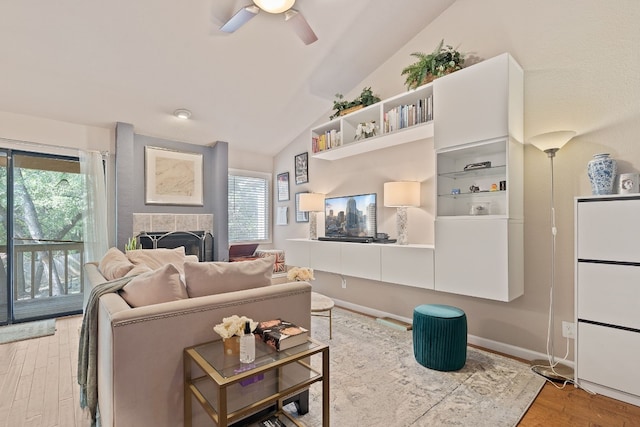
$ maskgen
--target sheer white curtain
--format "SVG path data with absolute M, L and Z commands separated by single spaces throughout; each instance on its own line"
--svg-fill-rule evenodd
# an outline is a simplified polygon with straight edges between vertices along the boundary
M 88 152 L 80 151 L 80 169 L 83 176 L 85 185 L 86 209 L 83 216 L 84 238 L 84 262 L 97 261 L 101 259 L 108 249 L 108 237 L 107 202 L 105 176 L 102 157 L 102 154 L 98 152 Z

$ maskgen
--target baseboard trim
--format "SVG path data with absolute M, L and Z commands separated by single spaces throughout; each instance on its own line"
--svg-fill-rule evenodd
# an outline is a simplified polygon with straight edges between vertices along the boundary
M 543 353 L 520 347 L 472 335 L 468 335 L 468 343 L 490 350 L 526 360 L 547 359 L 547 355 Z M 359 312 L 377 318 L 387 317 L 399 320 L 411 324 L 412 319 L 364 306 L 333 298 L 332 298 L 337 306 L 354 311 Z M 556 360 L 569 367 L 574 368 L 574 362 L 570 360 L 560 360 L 558 355 Z

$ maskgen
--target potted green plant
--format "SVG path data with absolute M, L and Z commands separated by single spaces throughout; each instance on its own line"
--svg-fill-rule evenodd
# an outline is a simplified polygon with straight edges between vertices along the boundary
M 333 108 L 336 112 L 330 116 L 330 120 L 337 117 L 344 115 L 356 110 L 376 103 L 380 101 L 379 97 L 373 94 L 371 87 L 365 87 L 357 98 L 351 101 L 344 100 L 344 96 L 338 92 L 336 95 L 336 100 L 334 101 Z
M 410 54 L 419 60 L 406 67 L 402 70 L 401 75 L 406 76 L 405 84 L 409 90 L 424 84 L 428 83 L 437 78 L 461 69 L 464 62 L 464 54 L 459 52 L 449 45 L 445 45 L 442 39 L 437 48 L 432 52 L 428 54 L 417 52 Z

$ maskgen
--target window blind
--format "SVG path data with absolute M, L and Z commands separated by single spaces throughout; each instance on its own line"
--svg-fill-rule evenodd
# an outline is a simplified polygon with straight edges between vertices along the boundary
M 270 240 L 270 190 L 270 175 L 236 171 L 228 175 L 228 230 L 230 242 L 262 242 Z

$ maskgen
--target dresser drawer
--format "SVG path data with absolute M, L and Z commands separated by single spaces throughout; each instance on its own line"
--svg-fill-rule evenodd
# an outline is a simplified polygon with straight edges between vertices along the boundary
M 576 223 L 577 239 L 577 258 L 615 261 L 640 262 L 640 245 L 636 239 L 630 236 L 640 236 L 640 200 L 623 198 L 606 201 L 583 201 L 577 203 L 577 219 Z
M 640 396 L 640 383 L 637 372 L 637 364 L 640 359 L 640 333 L 578 322 L 578 334 L 577 338 L 578 356 L 576 360 L 576 379 L 581 380 L 586 380 L 628 393 Z
M 640 266 L 634 266 L 579 262 L 577 272 L 577 315 L 578 319 L 582 319 L 632 328 L 640 329 Z

